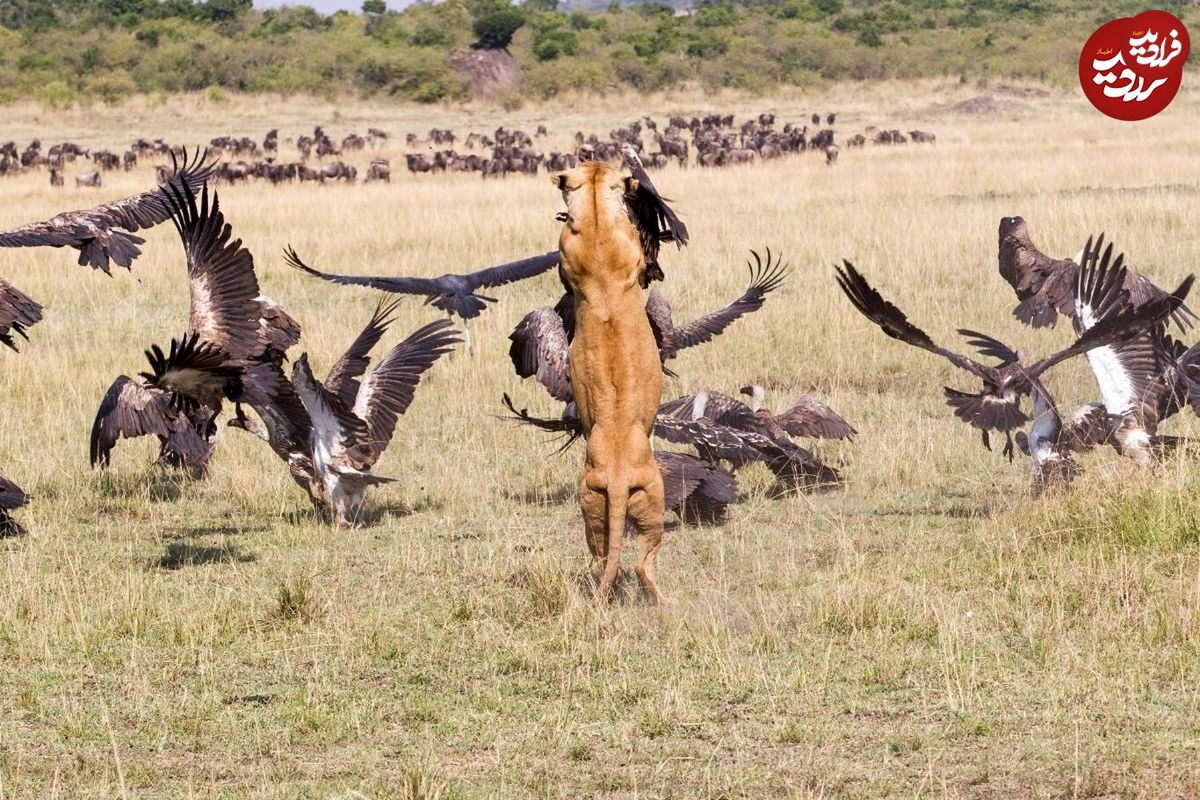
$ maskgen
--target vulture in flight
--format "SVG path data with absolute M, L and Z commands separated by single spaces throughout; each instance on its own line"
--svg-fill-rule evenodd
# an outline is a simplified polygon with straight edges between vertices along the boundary
M 397 420 L 409 407 L 422 374 L 461 341 L 449 320 L 443 319 L 427 324 L 391 349 L 368 376 L 362 377 L 369 360 L 368 353 L 386 329 L 393 306 L 378 310 L 370 323 L 331 370 L 324 382 L 318 381 L 312 372 L 306 352 L 293 365 L 292 383 L 312 422 L 309 440 L 314 475 L 324 491 L 339 526 L 350 527 L 361 525 L 364 495 L 367 486 L 393 480 L 375 475 L 370 471 L 392 439 Z
M 171 203 L 161 190 L 156 188 L 134 196 L 84 210 L 65 212 L 45 221 L 32 223 L 6 231 L 0 231 L 0 247 L 69 246 L 80 251 L 78 264 L 110 273 L 110 263 L 129 269 L 141 252 L 139 247 L 145 240 L 134 233 L 165 222 L 172 214 Z M 175 191 L 194 191 L 206 182 L 213 172 L 214 164 L 207 160 L 207 151 L 198 151 L 189 162 L 186 152 L 182 163 L 176 162 L 174 172 L 165 184 Z
M 97 412 L 90 437 L 90 460 L 92 467 L 108 468 L 110 461 L 110 454 L 119 439 L 153 435 L 159 439 L 160 447 L 157 463 L 161 466 L 187 469 L 194 477 L 202 477 L 216 444 L 217 431 L 214 411 L 202 405 L 182 410 L 171 402 L 171 393 L 145 386 L 123 375 L 117 378 L 106 393 Z
M 574 327 L 574 295 L 566 292 L 553 309 L 546 307 L 534 309 L 520 321 L 510 336 L 510 358 L 518 375 L 523 378 L 535 376 L 555 399 L 565 402 L 572 401 L 569 376 L 569 356 Z M 686 325 L 675 326 L 670 304 L 657 289 L 650 289 L 646 303 L 646 310 L 664 362 L 675 357 L 680 350 L 709 342 L 740 318 L 761 308 L 767 295 L 778 288 L 787 277 L 787 268 L 777 260 L 773 262 L 769 249 L 765 264 L 757 253 L 751 251 L 755 264 L 750 266 L 750 285 L 741 296 L 725 307 L 709 313 Z
M 25 534 L 24 528 L 8 513 L 27 504 L 30 498 L 20 487 L 4 476 L 0 474 L 0 538 L 6 538 L 18 536 Z
M 1155 461 L 1153 447 L 1157 442 L 1157 426 L 1187 405 L 1200 412 L 1200 388 L 1195 385 L 1200 376 L 1200 344 L 1190 347 L 1168 335 L 1165 324 L 1156 324 L 1130 339 L 1114 342 L 1088 351 L 1087 357 L 1098 384 L 1105 409 L 1115 420 L 1111 442 L 1119 452 L 1149 466 Z M 1094 245 L 1090 242 L 1084 253 L 1083 262 L 1100 270 L 1119 270 L 1123 268 L 1123 255 L 1113 256 L 1113 244 L 1109 244 L 1101 250 L 1102 240 Z M 1082 336 L 1096 325 L 1096 319 L 1081 315 L 1073 318 L 1073 325 L 1077 335 Z
M 543 254 L 491 267 L 470 274 L 448 274 L 437 277 L 386 277 L 339 275 L 321 272 L 305 264 L 290 246 L 285 252 L 285 259 L 289 265 L 311 276 L 342 285 L 366 286 L 391 293 L 426 296 L 426 305 L 431 305 L 445 312 L 451 317 L 457 316 L 465 320 L 475 319 L 496 298 L 478 293 L 480 289 L 489 289 L 539 275 L 559 265 L 559 254 L 557 250 Z
M 40 304 L 28 296 L 4 279 L 0 277 L 0 342 L 15 351 L 19 350 L 12 335 L 14 333 L 27 340 L 26 329 L 41 321 L 43 308 Z
M 276 304 L 260 293 L 251 252 L 237 239 L 233 239 L 231 226 L 225 221 L 216 192 L 210 196 L 207 186 L 202 189 L 198 204 L 195 193 L 186 185 L 182 191 L 171 185 L 162 190 L 184 247 L 190 295 L 189 321 L 186 333 L 180 339 L 172 339 L 167 354 L 155 344 L 146 353 L 152 371 L 140 373 L 149 386 L 173 392 L 178 406 L 202 405 L 219 412 L 222 399 L 238 400 L 243 389 L 244 370 L 256 364 L 280 360 L 287 348 L 298 340 L 301 327 Z
M 1195 277 L 1190 275 L 1174 293 L 1136 307 L 1129 304 L 1125 269 L 1105 269 L 1093 262 L 1078 270 L 1074 304 L 1074 316 L 1097 322 L 1067 348 L 1033 363 L 1028 363 L 1024 351 L 1015 351 L 992 337 L 965 328 L 958 331 L 982 356 L 998 360 L 995 365 L 988 365 L 935 344 L 927 334 L 909 321 L 902 311 L 882 297 L 847 260 L 842 268 L 836 268 L 838 284 L 857 309 L 889 336 L 941 356 L 981 381 L 982 387 L 978 393 L 962 392 L 946 387 L 945 395 L 956 416 L 981 431 L 985 446 L 989 445 L 988 431 L 1005 432 L 1007 443 L 1004 452 L 1012 458 L 1011 431 L 1024 426 L 1028 419 L 1021 409 L 1022 396 L 1031 394 L 1035 382 L 1052 366 L 1089 350 L 1131 337 L 1164 319 L 1180 307 Z
M 725 522 L 727 506 L 737 500 L 737 482 L 732 473 L 715 463 L 684 453 L 655 451 L 654 456 L 664 483 L 664 507 L 675 512 L 682 519 L 692 524 L 719 524 Z M 536 418 L 525 409 L 517 410 L 509 396 L 504 393 L 503 402 L 515 421 L 550 432 L 567 434 L 569 438 L 560 451 L 564 450 L 577 439 L 583 436 L 583 429 L 580 419 L 572 414 L 573 404 L 560 419 Z
M 1001 275 L 1013 288 L 1019 301 L 1012 314 L 1020 321 L 1036 328 L 1054 326 L 1060 314 L 1076 319 L 1076 293 L 1080 264 L 1070 259 L 1054 259 L 1040 251 L 1033 243 L 1029 235 L 1027 222 L 1021 216 L 1003 217 L 999 225 L 999 270 Z M 1128 291 L 1130 300 L 1135 307 L 1163 299 L 1167 293 L 1148 279 L 1127 269 L 1123 286 Z M 1182 330 L 1187 331 L 1196 316 L 1186 305 L 1181 305 L 1171 313 L 1173 320 Z M 1104 243 L 1102 234 L 1094 247 L 1090 238 L 1083 252 L 1098 252 Z

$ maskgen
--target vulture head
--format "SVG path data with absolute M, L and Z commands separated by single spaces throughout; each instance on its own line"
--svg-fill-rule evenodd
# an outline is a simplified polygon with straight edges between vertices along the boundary
M 753 385 L 745 386 L 739 390 L 739 394 L 747 396 L 751 398 L 751 409 L 756 412 L 764 406 L 765 402 L 765 390 L 763 386 L 754 383 Z

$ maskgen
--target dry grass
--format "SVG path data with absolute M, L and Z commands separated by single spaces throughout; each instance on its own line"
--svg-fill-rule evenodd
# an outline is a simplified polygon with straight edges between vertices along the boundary
M 937 146 L 847 151 L 831 170 L 817 157 L 727 171 L 666 171 L 659 180 L 695 232 L 691 249 L 666 254 L 666 291 L 686 319 L 741 292 L 747 248 L 771 245 L 795 265 L 792 282 L 757 315 L 676 362 L 669 393 L 769 379 L 775 405 L 814 388 L 860 428 L 855 444 L 821 448 L 850 478 L 845 492 L 772 501 L 755 473 L 725 528 L 674 530 L 661 558 L 663 586 L 677 601 L 666 613 L 634 603 L 596 610 L 576 586 L 585 553 L 575 504 L 534 504 L 522 498 L 570 496 L 582 451 L 551 458 L 552 445 L 494 418 L 502 390 L 534 409 L 550 409 L 536 386 L 518 384 L 506 359 L 507 333 L 526 310 L 557 297 L 553 275 L 505 289 L 474 329 L 478 352 L 436 365 L 379 469 L 402 479 L 367 498 L 378 519 L 367 531 L 341 532 L 317 525 L 283 467 L 259 441 L 229 429 L 205 483 L 183 483 L 152 471 L 150 442 L 121 445 L 108 476 L 88 472 L 85 443 L 95 406 L 114 376 L 142 369 L 142 348 L 183 328 L 186 304 L 180 248 L 170 228 L 154 230 L 133 274 L 91 275 L 66 252 L 0 251 L 2 273 L 48 306 L 21 355 L 3 354 L 0 468 L 37 497 L 21 515 L 32 534 L 0 545 L 0 793 L 5 797 L 535 797 L 1194 796 L 1200 793 L 1200 546 L 1197 470 L 1182 456 L 1149 477 L 1105 452 L 1085 458 L 1086 474 L 1070 498 L 1030 499 L 1026 466 L 986 452 L 940 401 L 940 385 L 959 381 L 947 365 L 882 337 L 835 290 L 830 264 L 847 256 L 938 339 L 966 323 L 1043 352 L 1070 335 L 1021 330 L 1008 314 L 1013 299 L 994 269 L 998 217 L 1022 212 L 1045 250 L 1072 254 L 1089 232 L 1105 230 L 1143 271 L 1172 283 L 1200 264 L 1200 135 L 1193 123 L 1200 94 L 1186 91 L 1161 118 L 1135 125 L 1105 121 L 1073 95 L 1028 99 L 1029 112 L 1008 118 L 962 118 L 935 108 L 982 92 L 972 86 L 840 87 L 827 97 L 681 99 L 503 112 L 305 103 L 183 102 L 64 114 L 6 108 L 4 138 L 78 138 L 100 146 L 156 134 L 193 142 L 221 133 L 260 135 L 277 123 L 291 136 L 319 121 L 337 135 L 375 123 L 394 132 L 546 122 L 561 143 L 580 124 L 601 131 L 642 111 L 775 108 L 786 120 L 837 109 L 846 132 L 871 124 L 934 129 Z M 311 282 L 284 268 L 278 254 L 289 241 L 317 265 L 338 270 L 441 274 L 551 248 L 561 200 L 544 179 L 398 178 L 391 186 L 223 188 L 228 217 L 256 255 L 262 286 L 306 325 L 304 347 L 326 368 L 370 313 L 373 295 Z M 44 175 L 3 181 L 0 228 L 138 188 L 144 172 L 93 193 L 49 190 Z M 1096 392 L 1078 363 L 1051 377 L 1065 404 L 1094 398 Z M 413 300 L 389 343 L 434 315 Z

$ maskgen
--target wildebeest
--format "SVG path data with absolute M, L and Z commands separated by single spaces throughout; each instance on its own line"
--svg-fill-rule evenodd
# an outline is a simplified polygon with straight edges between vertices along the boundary
M 95 171 L 83 174 L 75 177 L 75 183 L 77 188 L 87 187 L 98 188 L 102 186 L 101 176 L 99 172 Z

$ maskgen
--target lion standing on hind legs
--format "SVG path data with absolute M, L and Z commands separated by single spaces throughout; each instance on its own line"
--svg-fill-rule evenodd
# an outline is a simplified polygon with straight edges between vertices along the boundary
M 627 198 L 638 191 L 637 179 L 625 177 L 604 163 L 588 162 L 551 178 L 564 195 L 568 213 L 559 240 L 561 269 L 576 299 L 575 331 L 570 353 L 571 384 L 586 437 L 586 461 L 580 488 L 580 501 L 593 568 L 600 573 L 596 597 L 608 599 L 618 572 L 626 518 L 632 521 L 639 535 L 636 572 L 641 590 L 661 604 L 665 599 L 655 580 L 655 562 L 664 534 L 664 487 L 649 440 L 661 397 L 662 374 L 657 345 L 646 313 L 642 291 L 647 279 L 642 235 L 631 216 Z

